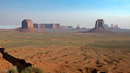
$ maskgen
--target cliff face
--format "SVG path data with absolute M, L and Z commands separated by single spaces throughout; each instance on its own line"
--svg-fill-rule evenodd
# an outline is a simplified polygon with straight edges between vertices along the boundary
M 104 28 L 104 20 L 102 19 L 98 19 L 95 24 L 95 28 L 99 28 L 98 27 Z
M 22 21 L 22 28 L 33 28 L 33 24 L 32 20 L 28 19 L 26 19 Z

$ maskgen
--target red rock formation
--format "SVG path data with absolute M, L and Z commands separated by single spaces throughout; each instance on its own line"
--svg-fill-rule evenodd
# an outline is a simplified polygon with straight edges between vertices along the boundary
M 26 19 L 22 21 L 22 28 L 33 28 L 33 24 L 32 20 L 28 19 Z
M 97 28 L 99 27 L 104 28 L 104 20 L 103 19 L 99 19 L 96 21 L 95 28 Z
M 40 24 L 39 23 L 38 28 L 43 29 L 59 29 L 60 28 L 60 24 Z
M 104 25 L 104 20 L 102 19 L 98 19 L 95 24 L 95 28 L 94 28 L 89 31 L 86 32 L 90 33 L 110 33 L 111 31 L 105 28 Z
M 22 27 L 16 30 L 16 31 L 21 32 L 39 32 L 39 30 L 35 28 L 34 27 L 32 20 L 28 19 L 26 19 L 22 21 Z

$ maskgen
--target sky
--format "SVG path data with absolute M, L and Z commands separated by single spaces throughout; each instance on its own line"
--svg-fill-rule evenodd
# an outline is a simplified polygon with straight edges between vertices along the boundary
M 26 19 L 30 19 L 35 23 L 59 23 L 63 26 L 72 26 L 77 27 L 75 26 L 80 25 L 80 27 L 93 28 L 95 25 L 95 21 L 98 19 L 104 19 L 106 25 L 107 23 L 110 27 L 111 24 L 118 24 L 119 27 L 124 28 L 130 29 L 130 0 L 0 0 L 0 28 L 12 28 L 21 27 L 21 24 L 22 20 Z

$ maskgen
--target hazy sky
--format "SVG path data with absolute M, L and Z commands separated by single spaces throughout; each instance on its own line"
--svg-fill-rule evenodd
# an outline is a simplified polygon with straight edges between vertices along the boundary
M 76 26 L 79 24 L 82 27 L 93 28 L 95 25 L 95 21 L 98 19 L 104 19 L 106 25 L 107 23 L 110 27 L 111 24 L 117 24 L 120 26 L 118 27 L 126 28 L 130 28 L 130 0 L 0 0 L 0 28 L 10 28 L 21 27 L 21 21 L 24 19 L 29 19 L 33 20 L 34 23 L 59 23 L 62 25 L 71 25 L 75 27 Z

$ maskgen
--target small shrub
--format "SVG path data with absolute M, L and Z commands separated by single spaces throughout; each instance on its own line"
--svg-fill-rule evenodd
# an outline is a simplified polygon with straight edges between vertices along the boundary
M 7 71 L 6 73 L 18 73 L 18 69 L 17 66 L 14 66 L 14 67 Z
M 35 67 L 28 67 L 24 69 L 21 73 L 42 73 L 44 72 L 40 69 Z

